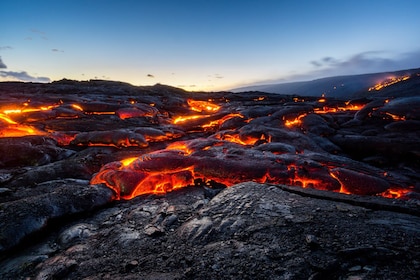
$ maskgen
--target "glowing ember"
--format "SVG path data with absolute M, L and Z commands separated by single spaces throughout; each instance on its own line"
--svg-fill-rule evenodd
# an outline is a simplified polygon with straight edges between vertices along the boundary
M 75 109 L 83 112 L 84 111 L 82 107 L 81 106 L 76 104 L 72 104 L 71 106 L 73 106 L 71 107 Z
M 406 119 L 406 117 L 404 116 L 399 116 L 395 114 L 392 114 L 388 112 L 385 112 L 386 115 L 390 116 L 393 120 L 398 121 L 405 121 Z
M 191 110 L 199 112 L 204 112 L 202 111 L 211 112 L 217 112 L 220 108 L 221 107 L 217 105 L 210 102 L 204 101 L 198 101 L 190 99 L 188 99 L 187 102 L 191 109 Z
M 167 146 L 166 150 L 177 150 L 182 152 L 187 155 L 191 154 L 192 152 L 192 151 L 185 142 L 181 141 L 177 142 L 175 142 Z
M 220 140 L 224 140 L 229 142 L 238 144 L 243 145 L 254 145 L 258 140 L 259 142 L 260 138 L 256 138 L 248 136 L 249 137 L 241 137 L 237 134 L 225 134 L 221 135 L 219 134 L 215 136 Z
M 303 118 L 307 115 L 306 113 L 304 114 L 302 114 L 295 118 L 291 120 L 285 120 L 285 126 L 290 127 L 300 125 L 302 121 L 300 120 Z
M 200 101 L 189 99 L 188 98 L 187 102 L 190 107 L 191 110 L 197 112 L 201 112 L 214 113 L 218 111 L 221 107 L 208 101 Z M 172 123 L 175 124 L 182 124 L 194 120 L 202 119 L 210 117 L 211 116 L 207 114 L 205 115 L 195 115 L 179 116 L 173 119 Z M 208 128 L 217 124 L 216 122 L 208 124 L 207 125 Z
M 341 112 L 352 111 L 357 111 L 362 109 L 363 107 L 364 106 L 350 103 L 350 101 L 348 101 L 343 104 L 344 106 L 337 105 L 335 106 L 327 106 L 329 105 L 324 106 L 321 108 L 314 108 L 314 113 L 319 114 L 324 114 Z M 324 103 L 326 102 L 326 98 L 325 101 L 319 103 Z
M 33 135 L 47 135 L 47 133 L 39 130 L 31 126 L 23 125 L 9 125 L 9 126 L 0 130 L 0 137 L 19 137 Z
M 20 137 L 30 135 L 46 135 L 47 133 L 40 130 L 30 125 L 20 124 L 12 118 L 16 118 L 25 114 L 43 111 L 47 111 L 52 109 L 58 106 L 53 105 L 49 106 L 43 106 L 39 108 L 29 108 L 27 103 L 24 103 L 23 108 L 19 108 L 11 109 L 13 108 L 4 109 L 0 115 L 0 120 L 4 121 L 5 125 L 0 131 L 0 137 Z
M 131 163 L 137 159 L 137 157 L 131 157 L 133 158 L 129 158 L 121 160 L 121 162 L 123 166 L 127 166 L 131 164 Z
M 222 124 L 228 120 L 236 117 L 243 118 L 245 117 L 240 114 L 236 113 L 232 113 L 225 116 L 220 119 L 215 120 L 208 123 L 202 125 L 203 128 L 212 128 L 217 126 L 221 126 Z
M 189 116 L 181 116 L 177 117 L 173 120 L 173 124 L 178 124 L 187 122 L 191 120 L 195 120 L 205 118 L 209 116 L 210 115 L 193 115 Z
M 369 88 L 368 91 L 374 91 L 374 90 L 378 91 L 384 88 L 402 81 L 408 80 L 411 77 L 408 75 L 404 76 L 396 77 L 390 77 L 383 81 Z
M 409 189 L 389 189 L 384 192 L 380 194 L 381 196 L 389 198 L 403 198 L 412 191 Z

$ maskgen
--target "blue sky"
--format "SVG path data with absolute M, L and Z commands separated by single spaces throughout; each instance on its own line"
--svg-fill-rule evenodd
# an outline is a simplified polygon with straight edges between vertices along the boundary
M 2 0 L 0 4 L 0 81 L 15 80 L 47 82 L 64 78 L 79 80 L 104 79 L 124 81 L 135 85 L 166 84 L 190 90 L 222 90 L 252 84 L 313 79 L 328 76 L 388 71 L 420 67 L 420 16 L 420 0 L 389 1 L 385 0 L 321 1 L 235 0 L 156 0 L 152 1 L 134 0 L 37 0 Z

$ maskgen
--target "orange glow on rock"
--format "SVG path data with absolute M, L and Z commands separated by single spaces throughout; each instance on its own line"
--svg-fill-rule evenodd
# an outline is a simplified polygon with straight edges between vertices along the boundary
M 406 117 L 404 116 L 399 116 L 395 114 L 392 114 L 388 112 L 385 113 L 385 114 L 391 117 L 393 120 L 398 121 L 405 121 L 406 119 Z
M 121 160 L 121 162 L 123 166 L 127 166 L 131 164 L 131 163 L 137 159 L 137 157 L 133 157 L 129 158 Z
M 319 114 L 324 114 L 340 112 L 352 111 L 356 111 L 361 110 L 364 106 L 352 104 L 349 102 L 345 102 L 344 106 L 333 106 L 335 107 L 329 106 L 325 106 L 321 108 L 314 108 L 314 113 Z
M 32 135 L 47 135 L 47 133 L 37 129 L 31 126 L 25 125 L 11 125 L 7 127 L 0 130 L 0 137 L 20 137 Z
M 81 106 L 76 104 L 73 104 L 71 105 L 72 107 L 73 108 L 80 111 L 84 111 L 82 107 Z
M 285 126 L 290 127 L 300 125 L 302 121 L 300 120 L 303 118 L 307 115 L 306 113 L 304 114 L 302 114 L 295 118 L 291 120 L 285 120 Z
M 408 75 L 404 76 L 396 77 L 390 77 L 376 84 L 368 89 L 368 91 L 378 91 L 384 88 L 402 81 L 408 80 L 411 77 Z
M 173 121 L 173 124 L 178 124 L 187 122 L 191 120 L 195 120 L 203 118 L 208 117 L 208 115 L 192 115 L 188 116 L 180 116 L 176 117 Z
M 166 150 L 177 150 L 182 152 L 187 155 L 191 154 L 192 152 L 192 150 L 188 147 L 186 143 L 182 141 L 178 141 L 180 142 L 174 142 L 167 146 Z
M 399 189 L 391 188 L 380 194 L 382 197 L 391 198 L 404 198 L 407 194 L 411 192 L 411 190 L 409 189 Z
M 38 129 L 31 125 L 21 124 L 14 120 L 18 117 L 24 114 L 43 111 L 51 110 L 59 105 L 42 106 L 38 108 L 29 108 L 27 103 L 25 103 L 22 108 L 4 108 L 0 113 L 0 121 L 3 121 L 5 124 L 2 129 L 0 126 L 0 137 L 19 137 L 33 135 L 46 135 L 47 133 Z
M 244 116 L 240 114 L 236 113 L 232 113 L 225 116 L 220 119 L 214 120 L 208 123 L 202 125 L 203 128 L 211 128 L 216 127 L 221 125 L 228 120 L 233 118 L 235 117 L 244 118 Z
M 222 134 L 224 135 L 219 134 L 215 136 L 217 137 L 215 138 L 229 142 L 238 144 L 246 146 L 249 145 L 254 145 L 257 141 L 266 139 L 265 138 L 263 134 L 260 138 L 249 136 L 242 136 L 242 137 L 238 134 Z M 263 138 L 265 139 L 260 139 Z
M 202 111 L 209 112 L 217 112 L 220 108 L 221 107 L 217 105 L 207 101 L 198 101 L 196 100 L 188 99 L 187 102 L 191 109 L 192 110 L 198 112 L 204 112 Z

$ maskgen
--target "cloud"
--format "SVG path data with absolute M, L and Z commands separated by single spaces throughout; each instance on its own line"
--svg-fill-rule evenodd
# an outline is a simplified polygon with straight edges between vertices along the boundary
M 18 72 L 10 71 L 0 71 L 0 77 L 7 79 L 20 81 L 29 82 L 49 82 L 51 81 L 50 78 L 46 77 L 35 77 L 30 75 L 25 71 Z
M 46 33 L 37 29 L 31 29 L 30 31 L 35 34 L 39 35 L 42 39 L 47 40 L 49 39 L 46 37 Z
M 300 73 L 287 77 L 286 80 L 305 80 L 331 76 L 348 75 L 393 71 L 420 67 L 420 50 L 416 51 L 396 54 L 389 53 L 382 51 L 372 51 L 357 53 L 345 59 L 341 59 L 329 56 L 308 62 L 316 68 L 305 73 Z
M 31 32 L 43 35 L 45 35 L 45 32 L 41 31 L 37 29 L 34 28 L 30 30 Z
M 338 60 L 332 57 L 325 57 L 319 60 L 312 61 L 309 63 L 316 67 L 329 66 L 333 65 L 340 62 Z
M 340 76 L 395 71 L 409 69 L 420 68 L 420 49 L 415 51 L 402 53 L 393 53 L 381 51 L 371 51 L 358 53 L 346 58 L 339 58 L 328 56 L 316 60 L 312 60 L 307 63 L 313 66 L 310 70 L 303 72 L 294 71 L 292 74 L 283 76 L 282 78 L 256 81 L 253 83 L 247 85 L 259 85 L 283 83 L 299 81 L 306 81 L 326 77 Z
M 312 61 L 310 62 L 313 66 L 317 67 L 321 67 L 323 64 L 321 62 L 317 61 Z
M 7 67 L 3 62 L 0 56 L 0 69 L 6 69 Z
M 14 49 L 10 46 L 0 46 L 0 50 L 9 50 Z
M 333 57 L 325 57 L 321 60 L 325 63 L 332 63 L 336 61 Z
M 156 77 L 155 76 L 151 74 L 147 74 L 147 77 L 152 78 Z
M 212 81 L 214 79 L 224 79 L 224 76 L 221 75 L 216 73 L 217 74 L 207 75 L 207 77 L 209 77 L 208 81 Z
M 3 78 L 3 80 L 21 81 L 28 82 L 42 82 L 42 83 L 51 81 L 50 78 L 46 77 L 35 77 L 30 75 L 25 71 L 15 72 L 17 71 L 2 71 L 4 70 L 0 71 L 0 78 Z M 7 66 L 5 65 L 0 56 L 0 69 L 7 69 Z
M 44 40 L 48 40 L 47 34 L 44 32 L 37 29 L 30 29 L 31 34 L 28 35 L 30 36 L 25 37 L 24 40 L 34 40 L 38 38 L 38 39 L 40 38 Z
M 63 52 L 65 51 L 61 50 L 55 48 L 50 50 L 53 52 Z

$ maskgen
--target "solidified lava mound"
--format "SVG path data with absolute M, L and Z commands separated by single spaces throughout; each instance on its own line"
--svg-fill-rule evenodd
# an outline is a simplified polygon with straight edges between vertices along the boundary
M 301 97 L 254 92 L 234 93 L 228 92 L 194 93 L 167 86 L 137 87 L 118 82 L 102 81 L 79 82 L 63 80 L 49 84 L 17 83 L 0 83 L 0 228 L 1 278 L 67 279 L 82 278 L 96 279 L 111 278 L 179 279 L 242 278 L 312 279 L 361 277 L 365 279 L 394 278 L 399 264 L 410 266 L 404 273 L 406 279 L 413 279 L 419 269 L 420 183 L 420 97 L 379 96 L 354 100 L 340 100 L 324 97 Z

